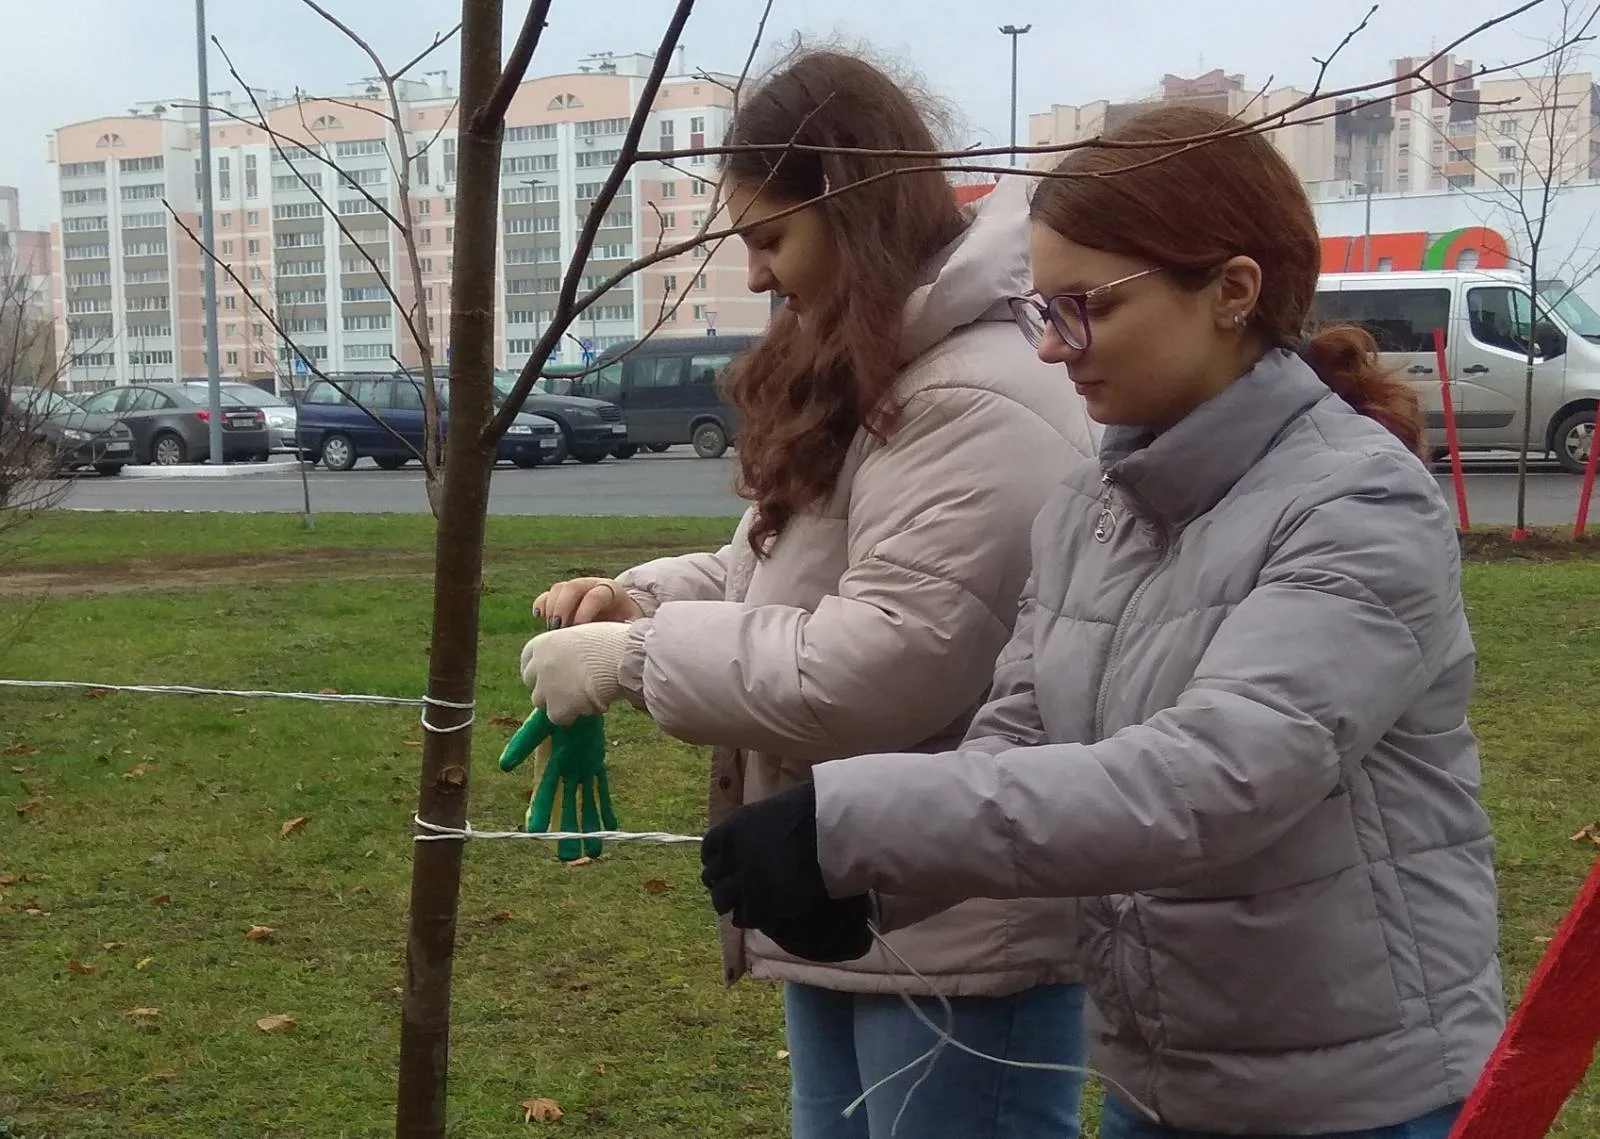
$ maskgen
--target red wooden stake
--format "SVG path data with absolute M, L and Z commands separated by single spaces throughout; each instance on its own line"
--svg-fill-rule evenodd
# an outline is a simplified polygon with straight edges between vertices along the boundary
M 1597 469 L 1600 465 L 1600 412 L 1597 412 L 1597 420 L 1595 430 L 1591 433 L 1589 454 L 1584 475 L 1574 533 L 1574 538 L 1583 538 L 1585 531 L 1591 498 L 1596 480 Z
M 1459 529 L 1465 531 L 1470 529 L 1470 522 L 1458 434 L 1453 405 L 1453 399 L 1446 357 L 1444 330 L 1435 328 L 1433 336 L 1442 394 L 1442 403 L 1459 519 Z
M 1450 1139 L 1542 1139 L 1591 1064 L 1600 1035 L 1600 864 L 1599 860 L 1533 974 L 1524 995 L 1450 1134 Z

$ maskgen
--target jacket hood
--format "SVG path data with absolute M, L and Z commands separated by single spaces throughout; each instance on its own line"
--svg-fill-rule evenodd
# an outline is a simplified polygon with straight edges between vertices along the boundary
M 1027 292 L 1032 286 L 1028 260 L 1028 177 L 1020 175 L 1002 176 L 992 191 L 963 210 L 969 225 L 930 262 L 919 287 L 913 292 L 905 307 L 901 351 L 902 361 L 914 359 L 961 327 L 983 320 L 1011 320 L 1005 298 Z

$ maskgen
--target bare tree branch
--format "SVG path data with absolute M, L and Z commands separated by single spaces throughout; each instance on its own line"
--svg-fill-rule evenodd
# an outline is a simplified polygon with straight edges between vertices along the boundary
M 547 23 L 552 0 L 533 0 L 515 43 L 489 101 L 480 109 L 472 126 L 479 129 L 488 123 L 501 123 L 526 73 Z
M 575 314 L 574 299 L 603 217 L 616 196 L 621 184 L 630 175 L 642 135 L 681 33 L 693 9 L 694 0 L 679 0 L 663 35 L 649 74 L 645 80 L 621 147 L 619 159 L 613 166 L 593 204 L 577 239 L 574 252 L 558 296 L 555 319 L 541 336 L 508 397 L 485 430 L 485 443 L 493 444 L 504 434 L 538 378 L 540 369 Z M 561 316 L 568 313 L 564 324 Z
M 459 21 L 448 32 L 437 33 L 434 40 L 429 46 L 398 69 L 393 74 L 393 79 L 398 80 L 404 77 L 406 73 L 423 61 L 437 49 L 447 43 L 459 33 L 462 25 Z
M 240 287 L 252 308 L 263 316 L 281 339 L 306 366 L 311 374 L 328 383 L 360 410 L 420 459 L 424 457 L 391 424 L 359 401 L 346 387 L 322 371 L 311 358 L 307 356 L 279 321 L 274 311 L 268 308 L 239 276 L 230 263 L 224 261 L 205 245 L 199 235 L 180 217 L 167 199 L 163 198 L 162 203 L 173 220 L 203 253 Z

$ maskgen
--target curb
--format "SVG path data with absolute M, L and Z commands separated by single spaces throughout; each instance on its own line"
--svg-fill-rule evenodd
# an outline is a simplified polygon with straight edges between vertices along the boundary
M 222 478 L 256 476 L 296 471 L 299 464 L 292 462 L 268 462 L 262 463 L 230 463 L 221 465 L 203 464 L 181 464 L 166 466 L 151 464 L 129 465 L 123 468 L 122 477 L 157 478 Z

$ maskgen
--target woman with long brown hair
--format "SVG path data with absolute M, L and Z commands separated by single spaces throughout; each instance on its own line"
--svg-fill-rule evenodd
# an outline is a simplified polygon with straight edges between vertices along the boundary
M 737 444 L 741 491 L 751 507 L 721 551 L 655 560 L 616 577 L 559 582 L 534 603 L 552 627 L 524 649 L 523 678 L 557 722 L 629 698 L 676 738 L 712 745 L 711 819 L 809 779 L 813 763 L 878 749 L 937 751 L 960 740 L 1010 632 L 1029 569 L 1028 528 L 1051 487 L 1096 444 L 1082 401 L 1016 337 L 1005 299 L 1026 286 L 1027 203 L 1020 181 L 1003 182 L 971 213 L 962 213 L 943 174 L 926 160 L 776 148 L 795 145 L 925 153 L 939 148 L 911 96 L 879 70 L 850 55 L 812 51 L 777 71 L 744 100 L 732 128 L 724 176 L 729 216 L 746 229 L 750 290 L 779 294 L 784 303 L 759 343 L 731 366 L 731 398 L 743 416 Z M 725 973 L 784 982 L 796 1139 L 878 1139 L 892 1130 L 921 1139 L 1075 1136 L 1081 1076 L 1060 1070 L 997 1067 L 949 1048 L 930 1066 L 914 1063 L 937 1039 L 901 997 L 915 994 L 926 1016 L 944 1018 L 935 995 L 952 997 L 955 1034 L 966 1046 L 1028 1064 L 1081 1065 L 1082 988 L 1056 937 L 1070 907 L 1056 901 L 972 902 L 889 940 L 900 959 L 857 938 L 838 942 L 722 924 Z M 861 1093 L 906 1067 L 853 1117 L 842 1113 Z
M 1098 463 L 1078 464 L 1042 511 L 1034 531 L 1034 574 L 987 704 L 951 756 L 867 755 L 818 766 L 811 783 L 741 810 L 705 837 L 705 877 L 716 907 L 739 923 L 846 941 L 867 929 L 867 890 L 889 891 L 878 913 L 881 928 L 965 898 L 1077 897 L 1077 921 L 1060 934 L 1079 951 L 1093 1002 L 1094 1065 L 1111 1079 L 1100 1139 L 1218 1139 L 1225 1136 L 1444 1139 L 1503 1027 L 1492 838 L 1477 796 L 1481 766 L 1467 714 L 1474 669 L 1453 516 L 1423 461 L 1424 426 L 1415 392 L 1381 365 L 1372 336 L 1349 325 L 1304 332 L 1320 269 L 1319 240 L 1304 189 L 1269 141 L 1210 111 L 1172 106 L 1140 115 L 1112 137 L 1135 145 L 1074 152 L 1032 199 L 1032 293 L 1013 302 L 1027 340 L 1068 376 L 1106 432 Z

